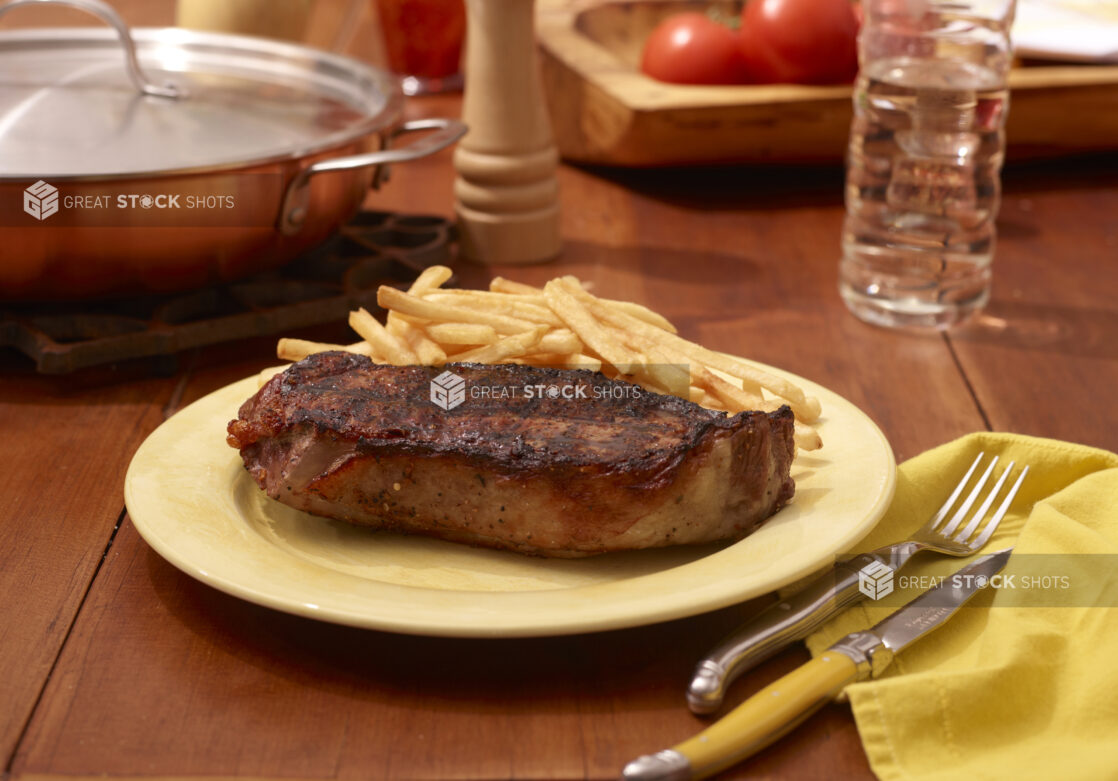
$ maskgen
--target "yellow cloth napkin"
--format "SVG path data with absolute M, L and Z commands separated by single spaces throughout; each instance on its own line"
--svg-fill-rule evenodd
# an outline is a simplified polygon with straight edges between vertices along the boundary
M 983 433 L 965 437 L 909 460 L 899 467 L 896 497 L 885 518 L 857 548 L 865 551 L 906 538 L 936 510 L 980 450 L 1032 467 L 1011 511 L 984 551 L 1016 546 L 1005 573 L 1012 572 L 1015 562 L 1051 561 L 1079 587 L 1087 577 L 1098 590 L 1092 599 L 1061 600 L 1059 592 L 989 587 L 939 629 L 906 649 L 880 679 L 850 685 L 846 690 L 871 767 L 880 780 L 1035 779 L 1085 780 L 1118 779 L 1118 570 L 1118 454 L 1066 443 L 1014 435 Z M 871 626 L 923 589 L 914 587 L 901 600 L 891 596 L 887 607 L 867 601 L 834 619 L 806 641 L 815 656 L 845 634 Z M 963 566 L 964 560 L 922 552 L 896 576 L 948 575 Z

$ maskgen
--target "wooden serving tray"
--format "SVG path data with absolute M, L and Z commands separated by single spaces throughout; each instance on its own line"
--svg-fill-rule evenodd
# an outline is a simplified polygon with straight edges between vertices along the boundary
M 660 83 L 641 74 L 638 66 L 644 39 L 665 15 L 708 5 L 671 0 L 617 0 L 609 2 L 578 0 L 537 0 L 537 23 L 545 91 L 560 153 L 570 161 L 623 166 L 662 166 L 728 162 L 747 163 L 780 162 L 841 162 L 846 147 L 852 115 L 850 86 L 763 85 L 759 86 L 682 86 Z M 1011 100 L 1007 134 L 1010 158 L 1053 156 L 1075 152 L 1118 149 L 1118 66 L 1030 65 L 1015 68 L 1010 76 Z M 718 0 L 714 3 L 733 11 L 741 2 Z

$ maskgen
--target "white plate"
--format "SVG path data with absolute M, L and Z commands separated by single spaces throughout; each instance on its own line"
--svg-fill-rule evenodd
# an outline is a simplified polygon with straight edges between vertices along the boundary
M 797 486 L 795 500 L 752 535 L 734 545 L 660 549 L 569 560 L 546 559 L 364 529 L 308 515 L 267 498 L 245 471 L 238 452 L 225 444 L 225 427 L 257 387 L 257 377 L 246 378 L 211 394 L 180 411 L 151 434 L 135 454 L 125 481 L 125 500 L 134 526 L 156 551 L 179 569 L 214 587 L 257 604 L 326 621 L 404 633 L 449 636 L 545 636 L 623 628 L 684 617 L 724 607 L 775 590 L 831 563 L 836 554 L 846 552 L 875 525 L 892 499 L 896 475 L 893 453 L 883 435 L 868 417 L 845 399 L 818 385 L 769 367 L 762 367 L 792 380 L 820 399 L 824 413 L 819 428 L 825 444 L 821 450 L 800 455 L 791 469 Z

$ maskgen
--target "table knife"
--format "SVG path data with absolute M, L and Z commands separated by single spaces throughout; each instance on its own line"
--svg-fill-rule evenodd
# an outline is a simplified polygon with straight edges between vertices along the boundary
M 790 731 L 824 704 L 834 698 L 850 683 L 878 677 L 892 662 L 896 654 L 947 621 L 956 611 L 1003 569 L 1013 549 L 1008 549 L 979 558 L 946 578 L 873 627 L 847 635 L 817 657 L 763 689 L 701 733 L 669 749 L 631 761 L 623 770 L 622 781 L 688 781 L 705 778 L 728 768 Z

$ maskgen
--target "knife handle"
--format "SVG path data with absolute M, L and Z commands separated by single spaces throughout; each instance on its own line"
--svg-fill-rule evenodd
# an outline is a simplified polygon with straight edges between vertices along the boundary
M 627 765 L 621 777 L 627 781 L 681 781 L 706 778 L 733 765 L 787 733 L 839 693 L 844 686 L 858 679 L 856 663 L 842 652 L 828 651 L 761 690 L 702 732 L 671 749 L 637 759 Z
M 700 715 L 713 713 L 721 707 L 728 686 L 745 671 L 795 641 L 805 637 L 845 607 L 862 598 L 859 588 L 859 569 L 880 558 L 865 554 L 848 561 L 838 563 L 829 571 L 795 594 L 767 608 L 746 624 L 727 637 L 696 666 L 687 694 L 688 705 L 693 712 Z

